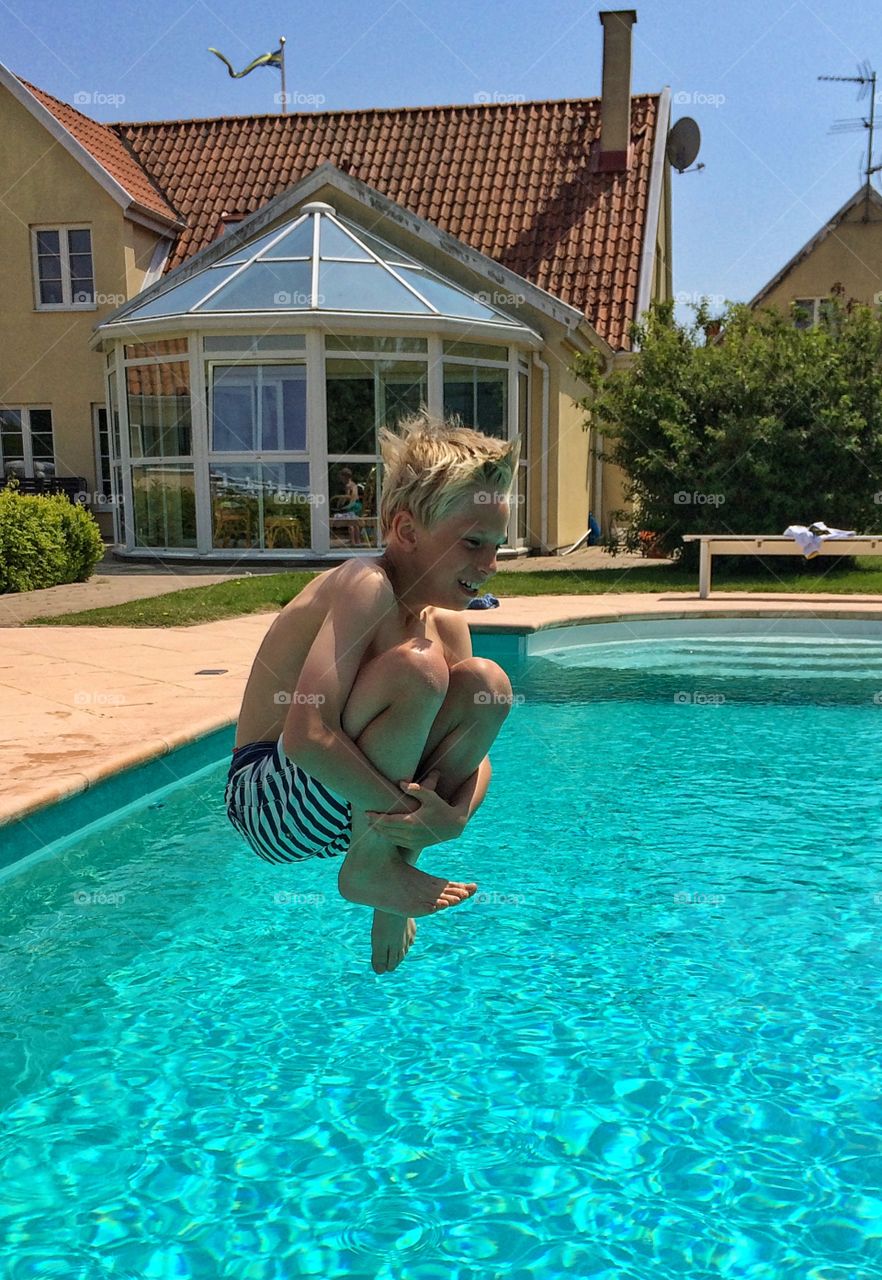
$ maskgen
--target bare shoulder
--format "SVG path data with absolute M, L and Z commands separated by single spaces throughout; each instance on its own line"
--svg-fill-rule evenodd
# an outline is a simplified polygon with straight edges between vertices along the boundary
M 473 656 L 470 629 L 464 611 L 451 610 L 432 606 L 432 618 L 445 650 L 449 666 Z
M 394 608 L 396 604 L 394 591 L 388 577 L 381 567 L 370 562 L 348 560 L 330 573 L 327 582 L 329 601 L 341 600 L 348 605 L 361 606 L 368 605 L 387 610 Z
M 280 621 L 287 615 L 293 620 L 306 610 L 311 610 L 323 616 L 327 615 L 338 602 L 359 606 L 369 600 L 394 602 L 394 594 L 388 579 L 381 570 L 364 562 L 346 561 L 332 569 L 319 574 L 296 596 L 285 607 L 279 615 Z

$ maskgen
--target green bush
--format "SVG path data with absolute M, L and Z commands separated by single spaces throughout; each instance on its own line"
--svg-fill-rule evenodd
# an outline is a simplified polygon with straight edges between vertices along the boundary
M 44 496 L 23 495 L 11 486 L 0 492 L 0 593 L 22 592 L 61 584 L 88 580 L 105 550 L 96 519 L 81 506 L 71 504 L 64 495 Z
M 693 324 L 676 322 L 672 302 L 654 306 L 630 332 L 636 351 L 630 366 L 603 379 L 595 362 L 581 361 L 580 373 L 596 392 L 581 403 L 610 448 L 603 455 L 625 471 L 630 510 L 614 513 L 617 523 L 632 522 L 623 541 L 636 549 L 641 531 L 653 532 L 665 550 L 692 568 L 698 559 L 698 545 L 681 543 L 683 533 L 781 534 L 787 525 L 818 520 L 863 534 L 882 532 L 882 316 L 871 308 L 835 299 L 829 304 L 824 322 L 811 329 L 796 329 L 791 316 L 730 303 L 723 317 L 721 339 L 706 341 L 710 318 L 705 305 L 698 306 Z M 776 573 L 801 562 L 775 560 Z M 739 568 L 734 556 L 728 567 Z

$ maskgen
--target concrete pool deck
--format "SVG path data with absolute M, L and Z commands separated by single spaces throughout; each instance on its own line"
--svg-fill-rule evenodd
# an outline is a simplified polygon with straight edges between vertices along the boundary
M 86 789 L 127 768 L 151 761 L 235 721 L 254 655 L 275 614 L 261 613 L 184 628 L 0 627 L 0 686 L 5 731 L 0 749 L 0 824 L 15 821 Z M 468 613 L 473 632 L 492 634 L 589 623 L 695 618 L 851 618 L 882 622 L 882 596 L 719 593 L 704 602 L 693 593 L 592 595 L 504 598 L 498 609 Z

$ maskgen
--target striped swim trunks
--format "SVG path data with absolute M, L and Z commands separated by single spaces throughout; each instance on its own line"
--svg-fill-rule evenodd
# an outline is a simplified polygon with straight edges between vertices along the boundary
M 351 833 L 351 806 L 347 800 L 312 777 L 286 756 L 280 736 L 278 741 L 255 742 L 234 750 L 225 791 L 227 813 L 231 823 L 259 857 L 274 863 L 304 861 L 312 857 L 329 857 L 345 855 L 349 848 Z

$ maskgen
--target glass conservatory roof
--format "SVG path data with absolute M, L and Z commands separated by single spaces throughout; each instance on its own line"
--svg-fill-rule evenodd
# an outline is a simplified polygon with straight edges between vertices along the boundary
M 148 301 L 118 314 L 113 320 L 128 322 L 172 316 L 321 311 L 387 314 L 416 317 L 442 317 L 512 326 L 518 322 L 425 267 L 422 263 L 338 215 L 329 204 L 306 205 L 296 219 L 241 246 L 179 284 L 172 284 Z

